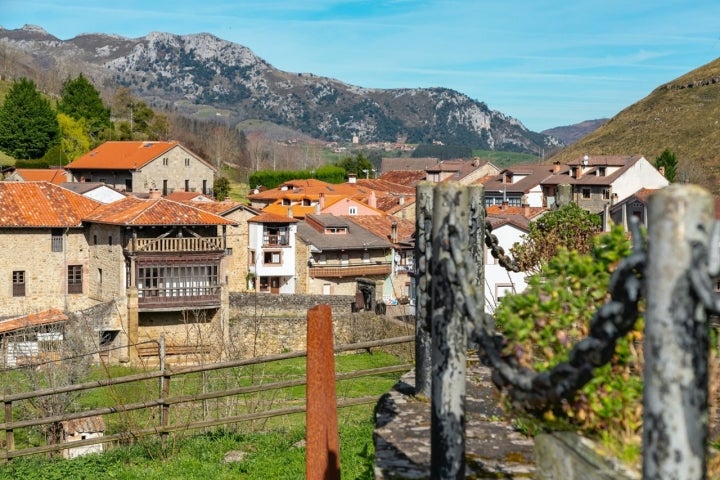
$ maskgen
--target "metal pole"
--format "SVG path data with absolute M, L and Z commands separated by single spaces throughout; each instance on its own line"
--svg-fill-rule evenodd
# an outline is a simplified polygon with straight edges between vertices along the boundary
M 432 378 L 432 345 L 430 327 L 430 313 L 431 309 L 430 298 L 430 278 L 429 263 L 432 252 L 432 228 L 433 184 L 429 182 L 422 182 L 416 188 L 416 238 L 415 253 L 416 275 L 415 348 L 415 393 L 430 399 L 432 392 L 431 388 Z
M 431 411 L 431 479 L 463 479 L 465 475 L 465 396 L 467 335 L 465 318 L 461 309 L 464 302 L 459 285 L 460 280 L 454 266 L 458 260 L 457 255 L 468 252 L 469 242 L 469 202 L 468 189 L 454 184 L 440 184 L 435 187 L 432 229 L 432 254 L 430 265 L 432 300 L 432 388 Z
M 706 444 L 708 433 L 708 316 L 691 287 L 688 272 L 692 267 L 692 242 L 708 248 L 714 208 L 712 195 L 698 186 L 674 184 L 651 196 L 649 203 L 647 282 L 647 304 L 645 326 L 645 351 L 643 431 L 643 478 L 647 480 L 658 479 L 706 479 Z

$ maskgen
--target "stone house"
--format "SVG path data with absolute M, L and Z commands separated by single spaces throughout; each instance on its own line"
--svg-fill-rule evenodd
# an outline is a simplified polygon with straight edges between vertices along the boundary
M 668 180 L 650 162 L 640 155 L 585 155 L 580 159 L 570 162 L 562 168 L 556 165 L 554 173 L 541 182 L 546 201 L 546 206 L 550 207 L 555 204 L 559 186 L 565 184 L 571 186 L 571 200 L 582 208 L 594 213 L 602 213 L 606 206 L 611 206 L 623 200 L 643 188 L 656 189 L 669 185 Z
M 40 181 L 44 181 L 56 184 L 60 184 L 69 180 L 70 176 L 69 172 L 61 168 L 36 169 L 30 168 L 13 168 L 4 178 L 5 181 L 19 181 L 23 182 Z
M 546 201 L 541 183 L 553 174 L 553 167 L 548 165 L 528 164 L 516 164 L 502 170 L 498 174 L 481 179 L 478 183 L 482 183 L 485 188 L 485 206 L 506 204 L 512 207 L 520 207 L 524 205 L 532 207 L 541 207 L 546 205 Z
M 62 442 L 69 444 L 79 441 L 103 437 L 106 427 L 101 415 L 65 421 L 61 421 L 62 431 Z M 68 448 L 63 450 L 63 458 L 74 458 L 84 455 L 103 452 L 103 443 Z
M 213 182 L 218 169 L 175 141 L 110 141 L 104 143 L 67 165 L 66 169 L 71 173 L 73 182 L 98 182 L 107 184 L 119 191 L 130 192 L 146 192 L 150 190 L 159 190 L 164 196 L 175 191 L 196 192 L 212 196 Z
M 120 324 L 115 324 L 118 340 L 113 339 L 111 326 L 106 326 L 107 341 L 128 345 L 127 352 L 131 360 L 141 357 L 158 355 L 157 341 L 162 334 L 166 340 L 166 354 L 169 361 L 182 361 L 220 358 L 227 334 L 228 294 L 226 282 L 226 228 L 235 225 L 233 221 L 189 205 L 157 197 L 144 200 L 133 197 L 99 207 L 85 217 L 90 254 L 90 270 L 87 285 L 88 295 L 99 302 L 116 301 L 121 315 Z
M 389 240 L 375 234 L 344 217 L 320 214 L 307 216 L 304 221 L 298 222 L 296 239 L 298 244 L 295 276 L 307 289 L 296 293 L 332 295 L 355 295 L 357 291 L 357 278 L 368 279 L 381 287 L 378 295 L 383 294 L 384 285 L 392 272 L 392 244 Z
M 162 334 L 166 336 L 168 359 L 181 361 L 199 352 L 219 356 L 227 325 L 226 248 L 225 228 L 235 225 L 233 221 L 188 205 L 160 198 L 142 199 L 131 196 L 109 204 L 103 204 L 47 182 L 0 182 L 0 239 L 4 248 L 0 260 L 0 277 L 6 279 L 0 290 L 0 317 L 15 317 L 52 309 L 68 312 L 84 311 L 103 304 L 113 304 L 112 313 L 93 326 L 101 348 L 113 347 L 110 361 L 137 360 L 145 355 L 157 355 L 157 341 Z M 137 349 L 131 346 L 144 342 Z

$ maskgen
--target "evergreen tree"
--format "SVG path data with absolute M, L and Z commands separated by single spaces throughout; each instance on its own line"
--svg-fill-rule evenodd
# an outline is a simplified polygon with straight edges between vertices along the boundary
M 655 163 L 655 167 L 659 169 L 662 167 L 664 168 L 664 175 L 670 183 L 674 182 L 677 174 L 677 165 L 678 163 L 675 154 L 666 148 L 661 155 L 656 158 Z
M 58 104 L 58 112 L 63 113 L 76 120 L 85 119 L 86 132 L 91 139 L 92 142 L 99 143 L 101 134 L 103 131 L 111 126 L 110 117 L 110 110 L 104 106 L 99 93 L 91 83 L 81 74 L 75 79 L 66 81 L 63 85 L 61 92 L 61 98 Z
M 59 127 L 56 115 L 47 99 L 43 98 L 37 90 L 34 82 L 26 78 L 22 79 L 13 83 L 0 110 L 0 150 L 17 159 L 32 159 L 41 158 L 58 140 Z

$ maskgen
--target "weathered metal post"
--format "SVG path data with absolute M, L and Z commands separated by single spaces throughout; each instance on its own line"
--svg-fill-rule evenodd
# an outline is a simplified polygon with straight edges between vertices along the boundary
M 693 248 L 704 247 L 706 252 L 718 245 L 709 245 L 714 206 L 712 196 L 698 186 L 673 184 L 652 195 L 649 201 L 647 284 L 647 301 L 645 331 L 644 412 L 643 427 L 643 476 L 644 480 L 661 479 L 706 479 L 706 445 L 708 433 L 708 321 L 706 312 L 692 288 L 689 278 L 689 270 L 697 267 L 692 262 Z
M 415 271 L 416 287 L 415 334 L 415 387 L 416 395 L 420 395 L 430 398 L 432 391 L 432 344 L 430 326 L 431 309 L 429 260 L 432 253 L 432 235 L 433 182 L 422 182 L 416 188 L 416 235 L 415 258 L 416 267 Z
M 465 477 L 465 398 L 467 334 L 464 315 L 461 308 L 464 303 L 455 266 L 456 262 L 471 259 L 458 259 L 457 255 L 468 254 L 469 232 L 469 208 L 468 189 L 455 184 L 440 184 L 435 187 L 432 229 L 432 254 L 430 262 L 432 305 L 432 373 L 431 428 L 431 479 L 460 479 Z
M 332 315 L 330 305 L 317 305 L 307 311 L 307 333 L 306 438 L 306 480 L 340 480 L 340 457 L 335 379 Z

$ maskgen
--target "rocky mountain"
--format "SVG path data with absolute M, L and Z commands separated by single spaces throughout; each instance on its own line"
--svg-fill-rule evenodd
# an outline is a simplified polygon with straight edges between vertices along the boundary
M 6 57 L 11 55 L 29 68 L 53 69 L 63 79 L 82 73 L 107 92 L 124 85 L 155 109 L 168 109 L 185 115 L 206 118 L 222 118 L 234 125 L 247 120 L 260 120 L 291 128 L 312 137 L 329 141 L 347 141 L 357 134 L 363 142 L 404 140 L 410 143 L 428 143 L 435 140 L 450 144 L 490 150 L 536 153 L 557 149 L 563 145 L 555 136 L 529 131 L 519 120 L 488 108 L 486 104 L 456 91 L 444 88 L 370 89 L 307 73 L 292 73 L 278 70 L 247 48 L 206 33 L 187 35 L 154 32 L 144 37 L 133 39 L 103 34 L 84 34 L 68 40 L 60 40 L 39 27 L 27 26 L 12 31 L 0 27 L 0 44 Z
M 567 146 L 572 145 L 582 138 L 591 133 L 608 121 L 607 117 L 602 119 L 588 120 L 572 125 L 555 127 L 550 129 L 544 130 L 540 133 L 558 138 L 561 142 Z
M 579 158 L 585 154 L 640 154 L 652 162 L 667 148 L 675 154 L 678 161 L 678 180 L 699 184 L 720 195 L 720 104 L 720 58 L 709 63 L 654 89 L 648 96 L 629 106 L 594 131 L 555 155 L 549 160 L 563 162 Z

